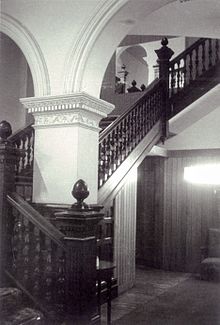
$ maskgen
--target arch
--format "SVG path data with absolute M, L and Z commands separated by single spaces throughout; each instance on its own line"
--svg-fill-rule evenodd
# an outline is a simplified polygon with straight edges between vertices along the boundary
M 50 94 L 50 87 L 49 76 L 46 64 L 41 50 L 38 44 L 32 34 L 20 23 L 14 18 L 5 13 L 1 13 L 1 17 L 0 30 L 2 32 L 12 39 L 16 43 L 23 53 L 29 65 L 31 72 L 33 80 L 35 96 L 42 96 Z
M 123 64 L 126 66 L 126 70 L 128 71 L 126 89 L 131 87 L 132 82 L 134 79 L 137 83 L 137 85 L 138 89 L 143 83 L 146 87 L 148 84 L 148 65 L 146 60 L 147 54 L 146 50 L 140 45 L 134 45 L 130 46 L 127 46 L 120 51 L 118 55 L 116 53 L 116 67 L 120 68 Z M 116 74 L 119 78 L 120 77 L 117 72 L 117 70 L 116 69 Z
M 82 77 L 86 60 L 92 48 L 97 37 L 102 30 L 103 27 L 108 21 L 128 0 L 108 0 L 104 3 L 97 7 L 96 13 L 90 20 L 82 29 L 76 42 L 72 46 L 69 56 L 66 61 L 66 65 L 64 75 L 64 93 L 79 92 L 81 89 Z
M 107 0 L 97 7 L 96 13 L 82 29 L 77 40 L 73 45 L 67 59 L 64 74 L 64 92 L 68 93 L 84 91 L 88 92 L 92 95 L 99 97 L 103 75 L 110 59 L 117 46 L 126 35 L 131 28 L 137 23 L 138 20 L 137 11 L 142 17 L 143 13 L 143 8 L 146 8 L 146 1 L 137 2 L 132 0 Z M 147 14 L 148 14 L 176 0 L 161 0 L 156 2 L 151 0 L 147 4 L 149 6 Z M 100 64 L 102 68 L 99 65 L 98 58 L 100 58 L 100 51 L 104 50 L 107 51 L 107 46 L 109 51 L 105 59 Z M 112 33 L 114 36 L 114 40 L 106 44 L 103 39 L 104 35 L 109 35 Z M 94 73 L 89 72 L 93 64 L 94 68 Z M 88 58 L 93 58 L 92 63 L 88 63 Z M 88 81 L 91 84 L 94 80 L 94 85 L 88 85 Z M 117 21 L 120 25 L 115 26 Z M 103 48 L 100 47 L 103 42 Z M 118 30 L 114 29 L 118 26 Z M 103 52 L 102 59 L 104 56 Z

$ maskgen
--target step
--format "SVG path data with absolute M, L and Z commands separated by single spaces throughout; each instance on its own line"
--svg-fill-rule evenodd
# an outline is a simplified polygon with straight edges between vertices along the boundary
M 26 307 L 15 311 L 14 313 L 10 313 L 9 315 L 4 316 L 2 320 L 1 321 L 1 325 L 19 325 L 23 324 L 28 325 L 39 325 L 44 324 L 43 320 L 44 318 L 41 312 L 40 312 L 28 307 Z
M 0 299 L 1 321 L 1 325 L 19 325 L 23 324 L 30 325 L 37 325 L 43 324 L 43 320 L 44 318 L 42 313 L 29 307 L 22 307 L 22 293 L 19 289 L 11 287 L 0 288 Z
M 8 288 L 0 288 L 0 300 L 1 314 L 4 315 L 16 309 L 20 303 L 22 298 L 22 294 L 20 290 L 16 288 L 10 287 L 6 287 Z

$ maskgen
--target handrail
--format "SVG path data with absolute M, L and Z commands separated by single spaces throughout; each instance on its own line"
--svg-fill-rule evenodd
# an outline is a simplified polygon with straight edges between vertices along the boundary
M 7 199 L 10 204 L 15 208 L 32 223 L 37 227 L 47 236 L 59 246 L 65 250 L 66 248 L 62 240 L 65 238 L 64 234 L 62 233 L 54 226 L 48 221 L 37 211 L 20 196 L 16 193 L 12 193 L 7 195 Z
M 21 128 L 15 132 L 9 137 L 8 136 L 8 140 L 11 142 L 14 142 L 22 136 L 20 135 L 25 135 L 31 131 L 32 129 L 33 131 L 33 123 L 32 123 L 28 125 L 24 128 Z
M 199 39 L 188 47 L 188 48 L 183 51 L 172 60 L 170 62 L 170 66 L 171 66 L 181 59 L 185 56 L 191 52 L 204 42 L 204 41 L 208 39 L 209 38 L 201 38 Z

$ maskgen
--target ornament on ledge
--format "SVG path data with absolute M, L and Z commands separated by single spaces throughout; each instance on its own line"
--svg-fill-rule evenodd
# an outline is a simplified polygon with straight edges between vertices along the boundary
M 4 120 L 0 122 L 0 143 L 4 143 L 7 142 L 7 138 L 12 134 L 12 129 L 10 123 Z
M 88 205 L 84 202 L 83 201 L 89 196 L 89 192 L 88 187 L 86 183 L 86 182 L 81 179 L 80 179 L 74 184 L 72 192 L 72 196 L 77 200 L 77 202 L 73 204 L 71 208 L 75 210 L 77 210 L 88 209 Z
M 84 202 L 83 201 L 89 196 L 89 192 L 88 187 L 85 181 L 81 179 L 79 179 L 74 185 L 72 191 L 72 196 L 78 201 L 73 204 L 72 204 L 70 209 L 69 210 L 70 214 L 71 212 L 72 211 L 87 212 L 91 211 L 98 212 L 104 207 L 102 205 L 94 204 L 89 204 L 89 205 Z

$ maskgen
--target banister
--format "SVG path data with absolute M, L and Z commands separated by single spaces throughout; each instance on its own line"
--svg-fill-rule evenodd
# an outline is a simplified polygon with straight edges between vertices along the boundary
M 170 66 L 172 66 L 177 62 L 180 60 L 185 56 L 191 52 L 195 49 L 205 41 L 209 38 L 201 38 L 199 39 L 195 42 L 182 52 L 172 60 L 170 62 Z
M 65 250 L 66 248 L 62 240 L 64 239 L 64 234 L 61 232 L 54 226 L 48 221 L 37 211 L 20 196 L 16 193 L 12 193 L 7 195 L 7 199 L 10 204 L 15 208 L 32 223 L 37 227 L 47 236 L 59 246 Z
M 103 131 L 100 136 L 99 147 L 99 173 L 98 178 L 99 188 L 103 186 L 104 184 L 125 160 L 128 156 L 146 136 L 146 135 L 160 119 L 163 124 L 166 114 L 165 115 L 166 108 L 166 84 L 163 78 L 154 80 L 144 93 L 142 97 L 137 100 L 130 108 Z M 165 136 L 165 128 L 162 127 L 161 134 Z
M 34 130 L 32 126 L 34 124 L 32 123 L 28 125 L 24 128 L 22 128 L 13 133 L 9 138 L 8 136 L 8 140 L 11 142 L 16 142 L 16 140 L 20 138 L 22 135 L 26 135 L 27 134 L 33 130 Z
M 116 125 L 120 123 L 139 103 L 140 102 L 146 97 L 149 97 L 151 94 L 155 89 L 157 85 L 159 86 L 163 81 L 156 78 L 156 79 L 152 81 L 152 82 L 146 89 L 143 93 L 143 96 L 140 98 L 130 107 L 122 114 L 112 123 L 106 128 L 102 131 L 99 137 L 99 142 L 101 142 L 106 136 L 109 133 L 114 129 Z

